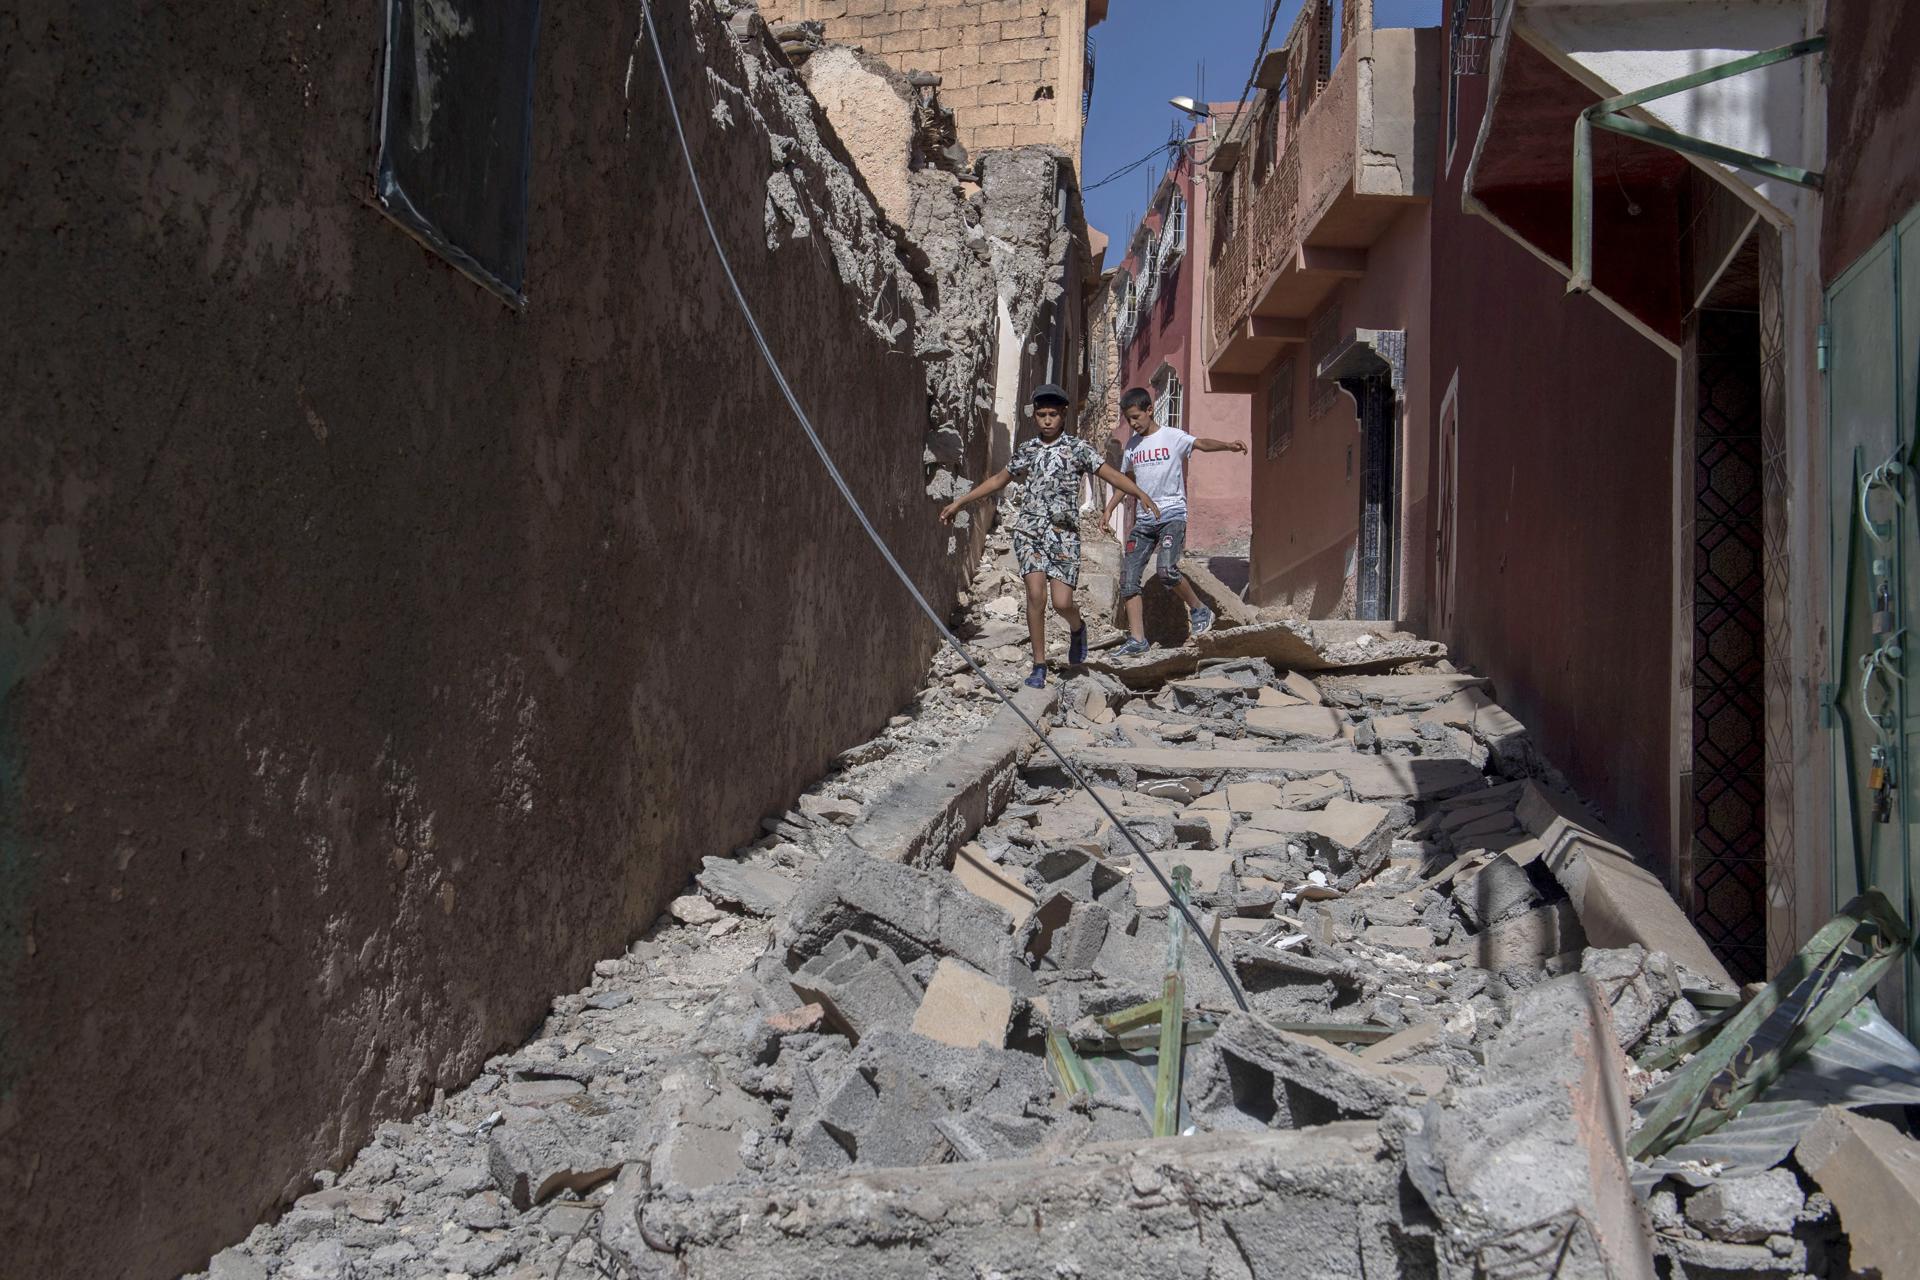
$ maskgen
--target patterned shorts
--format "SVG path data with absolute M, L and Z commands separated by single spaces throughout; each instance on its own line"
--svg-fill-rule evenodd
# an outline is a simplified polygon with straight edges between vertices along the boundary
M 1081 554 L 1081 537 L 1078 529 L 1065 529 L 1049 525 L 1038 529 L 1015 526 L 1011 535 L 1013 550 L 1021 577 L 1036 572 L 1076 588 Z

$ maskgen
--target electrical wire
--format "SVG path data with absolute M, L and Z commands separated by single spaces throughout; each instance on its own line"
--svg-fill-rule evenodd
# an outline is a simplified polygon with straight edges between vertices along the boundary
M 731 293 L 762 358 L 826 472 L 881 557 L 948 646 L 953 649 L 980 680 L 1029 728 L 1125 839 L 1168 895 L 1170 904 L 1179 911 L 1224 980 L 1239 1010 L 1250 1010 L 1237 980 L 1173 885 L 1134 834 L 1051 739 L 979 665 L 916 586 L 859 503 L 782 371 L 735 275 L 710 212 L 687 139 L 653 17 L 652 0 L 640 0 L 646 28 L 695 200 Z
M 1178 142 L 1170 141 L 1161 144 L 1145 155 L 1098 180 L 1082 187 L 1082 194 L 1095 190 L 1133 172 L 1179 146 Z

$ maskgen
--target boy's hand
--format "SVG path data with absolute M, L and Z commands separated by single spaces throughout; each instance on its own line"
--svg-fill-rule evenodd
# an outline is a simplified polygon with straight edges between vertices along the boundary
M 1230 451 L 1239 454 L 1244 454 L 1248 452 L 1248 448 L 1245 442 L 1236 440 L 1230 443 L 1229 447 Z
M 946 505 L 939 514 L 939 520 L 944 525 L 951 525 L 964 504 L 957 500 Z
M 1159 507 L 1150 497 L 1144 500 L 1144 505 L 1154 520 L 1159 520 L 1161 513 Z

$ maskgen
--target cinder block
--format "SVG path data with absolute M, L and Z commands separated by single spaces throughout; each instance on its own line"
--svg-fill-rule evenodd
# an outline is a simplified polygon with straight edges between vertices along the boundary
M 1920 1275 L 1920 1233 L 1914 1226 L 1920 1219 L 1920 1145 L 1885 1122 L 1831 1107 L 1801 1136 L 1795 1158 L 1833 1202 L 1851 1246 L 1851 1266 L 1855 1272 L 1887 1277 Z

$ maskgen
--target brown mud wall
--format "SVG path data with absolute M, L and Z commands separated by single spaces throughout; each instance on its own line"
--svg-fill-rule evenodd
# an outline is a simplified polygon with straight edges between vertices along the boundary
M 515 315 L 365 205 L 384 5 L 76 6 L 29 0 L 7 21 L 1 289 L 10 313 L 0 344 L 0 1232 L 9 1276 L 157 1277 L 195 1266 L 368 1138 L 530 1031 L 550 1001 L 648 925 L 702 855 L 726 851 L 913 695 L 932 641 L 832 490 L 756 358 L 698 222 L 634 2 L 544 7 L 536 76 L 527 312 Z M 854 485 L 923 586 L 949 600 L 965 567 L 922 490 L 929 397 L 912 330 L 883 341 L 913 285 L 836 142 L 815 137 L 760 51 L 743 58 L 708 6 L 657 5 L 696 154 L 748 295 Z M 805 230 L 770 200 L 770 177 L 796 192 Z

